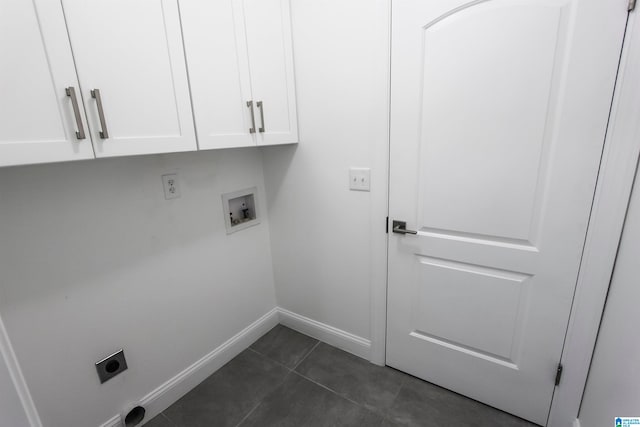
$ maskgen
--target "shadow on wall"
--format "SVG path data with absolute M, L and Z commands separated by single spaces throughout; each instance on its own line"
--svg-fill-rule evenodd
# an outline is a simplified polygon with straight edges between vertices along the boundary
M 265 169 L 265 188 L 267 205 L 269 209 L 275 204 L 278 199 L 284 180 L 288 173 L 299 146 L 298 144 L 292 144 L 288 145 L 274 146 L 261 148 L 265 168 L 268 167 L 268 170 Z

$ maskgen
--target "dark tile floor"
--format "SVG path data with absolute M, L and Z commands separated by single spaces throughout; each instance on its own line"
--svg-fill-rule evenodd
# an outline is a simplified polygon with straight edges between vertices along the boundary
M 225 427 L 272 426 L 293 427 L 348 426 L 379 427 L 418 426 L 441 427 L 449 426 L 472 427 L 532 427 L 532 424 L 495 409 L 387 367 L 381 367 L 285 327 L 278 325 L 249 348 L 220 369 L 162 413 L 145 425 L 149 427 Z

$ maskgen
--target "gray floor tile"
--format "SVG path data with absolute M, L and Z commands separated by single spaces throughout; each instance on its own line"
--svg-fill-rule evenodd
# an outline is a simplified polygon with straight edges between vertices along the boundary
M 428 427 L 453 425 L 463 427 L 533 427 L 534 425 L 521 419 L 457 394 L 416 378 L 411 377 L 404 384 L 387 415 L 388 419 L 393 422 L 387 425 L 411 426 L 413 427 L 430 426 Z
M 282 325 L 278 325 L 270 331 L 251 346 L 252 349 L 292 369 L 299 364 L 318 342 L 317 340 L 286 327 Z
M 164 416 L 161 414 L 159 414 L 144 425 L 146 427 L 175 427 L 175 425 L 171 422 Z
M 145 425 L 152 427 L 214 427 L 257 426 L 302 427 L 347 426 L 380 427 L 422 426 L 435 427 L 454 425 L 464 427 L 534 427 L 530 423 L 462 396 L 387 367 L 379 367 L 350 354 L 305 336 L 283 326 L 275 328 L 253 345 L 251 350 L 246 350 L 161 414 Z M 294 367 L 301 360 L 293 373 L 284 366 Z
M 323 343 L 320 343 L 306 359 L 297 367 L 296 371 L 343 396 L 370 409 L 382 414 L 390 407 L 402 384 L 408 376 L 390 368 L 377 366 L 365 360 Z
M 291 374 L 283 384 L 266 398 L 249 416 L 240 426 L 245 427 L 267 427 L 271 426 L 286 427 L 318 427 L 341 426 L 375 427 L 381 424 L 381 417 L 360 406 L 353 403 L 296 374 Z
M 246 415 L 253 408 L 270 392 L 277 388 L 285 379 L 289 372 L 286 368 L 271 360 L 247 349 L 167 409 L 164 413 L 172 422 L 181 427 L 218 427 L 236 426 Z

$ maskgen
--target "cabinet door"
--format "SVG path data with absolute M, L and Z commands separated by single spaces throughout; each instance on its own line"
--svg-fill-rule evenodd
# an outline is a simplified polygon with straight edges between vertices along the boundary
M 177 0 L 62 0 L 72 47 L 97 157 L 103 157 L 197 150 L 190 103 Z
M 268 145 L 297 142 L 298 138 L 295 89 L 289 0 L 244 0 L 244 7 L 253 99 L 256 106 L 257 145 Z
M 86 122 L 81 103 L 79 88 L 65 26 L 63 14 L 59 3 L 47 1 L 3 0 L 0 4 L 0 57 L 2 61 L 0 68 L 0 166 L 94 158 L 90 138 L 78 139 L 77 132 L 79 122 L 85 128 Z M 78 122 L 76 122 L 71 98 L 65 94 L 68 87 L 74 88 L 78 101 Z
M 191 91 L 199 148 L 204 149 L 249 146 L 256 145 L 255 138 L 250 134 L 252 107 L 246 103 L 251 100 L 251 93 L 245 34 L 241 0 L 180 0 L 180 10 Z

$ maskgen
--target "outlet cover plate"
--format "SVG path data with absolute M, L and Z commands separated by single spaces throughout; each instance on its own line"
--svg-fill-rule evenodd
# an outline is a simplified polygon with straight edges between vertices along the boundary
M 179 198 L 181 194 L 180 189 L 178 177 L 178 173 L 172 173 L 168 174 L 162 175 L 162 179 L 165 199 L 172 199 Z

